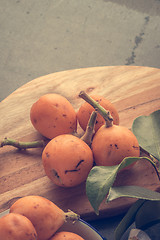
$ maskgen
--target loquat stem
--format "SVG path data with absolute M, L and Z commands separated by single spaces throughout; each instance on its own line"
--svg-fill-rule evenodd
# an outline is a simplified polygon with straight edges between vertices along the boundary
M 7 146 L 5 145 L 10 145 L 19 149 L 35 148 L 41 148 L 45 146 L 46 145 L 44 141 L 42 140 L 30 142 L 25 142 L 19 141 L 12 139 L 8 138 L 4 138 L 0 143 L 0 147 Z
M 74 222 L 80 218 L 80 215 L 77 214 L 70 210 L 67 210 L 69 211 L 65 213 L 65 219 L 66 221 L 70 220 Z
M 106 109 L 105 109 L 96 101 L 89 96 L 86 92 L 82 91 L 79 93 L 79 97 L 83 99 L 90 104 L 93 108 L 97 109 L 97 110 L 99 113 L 104 119 L 106 123 L 106 127 L 109 127 L 113 125 L 113 118 L 108 110 L 107 112 Z
M 91 145 L 92 139 L 94 132 L 94 128 L 96 120 L 97 114 L 97 109 L 94 111 L 93 111 L 88 122 L 84 135 L 81 137 L 82 140 L 90 146 Z

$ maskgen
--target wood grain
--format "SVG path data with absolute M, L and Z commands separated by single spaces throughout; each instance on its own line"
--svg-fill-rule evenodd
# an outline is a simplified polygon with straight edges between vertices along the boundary
M 33 103 L 42 95 L 53 92 L 58 93 L 66 97 L 72 104 L 76 111 L 77 111 L 83 100 L 78 97 L 79 92 L 83 90 L 90 94 L 98 94 L 108 98 L 111 102 L 115 104 L 120 116 L 120 124 L 129 128 L 131 128 L 133 120 L 140 115 L 147 115 L 156 110 L 160 109 L 160 69 L 135 66 L 112 66 L 108 67 L 101 67 L 78 69 L 50 74 L 33 80 L 18 89 L 0 103 L 0 113 L 1 119 L 0 136 L 2 140 L 5 136 L 19 140 L 28 141 L 42 139 L 42 136 L 36 132 L 30 121 L 30 109 Z M 46 177 L 42 166 L 41 157 L 42 149 L 32 149 L 24 151 L 19 151 L 9 145 L 0 149 L 0 212 L 4 211 L 16 198 L 31 194 L 43 196 L 51 200 L 65 210 L 70 209 L 80 214 L 83 219 L 96 219 L 97 217 L 89 203 L 85 193 L 85 183 L 73 188 L 61 188 L 56 186 Z M 159 181 L 152 166 L 145 161 L 137 163 L 132 170 L 126 170 L 123 175 L 119 175 L 117 180 L 118 184 L 139 185 L 155 190 L 160 190 Z M 113 216 L 125 212 L 136 199 L 122 198 L 113 201 L 108 204 L 102 203 L 99 218 Z M 82 130 L 78 127 L 78 133 L 80 134 Z

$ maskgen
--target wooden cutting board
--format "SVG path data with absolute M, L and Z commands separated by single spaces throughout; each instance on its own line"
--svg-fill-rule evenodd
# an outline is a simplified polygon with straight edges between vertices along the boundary
M 77 96 L 82 89 L 89 94 L 98 94 L 108 98 L 111 102 L 115 104 L 120 116 L 120 124 L 130 129 L 134 119 L 141 115 L 147 115 L 156 110 L 160 109 L 160 69 L 146 67 L 132 66 L 110 66 L 108 67 L 99 67 L 79 69 L 55 73 L 40 77 L 26 84 L 15 91 L 0 103 L 0 138 L 8 137 L 24 141 L 29 141 L 42 139 L 42 136 L 36 132 L 30 121 L 30 109 L 33 103 L 42 95 L 49 93 L 56 93 L 64 95 L 72 104 L 76 111 L 84 101 Z M 6 146 L 0 149 L 0 212 L 5 211 L 16 198 L 28 195 L 41 195 L 51 200 L 64 210 L 70 209 L 80 214 L 82 218 L 88 220 L 97 218 L 85 194 L 85 184 L 72 188 L 63 188 L 55 186 L 45 175 L 42 165 L 41 158 L 42 149 L 32 149 L 24 151 L 19 151 L 11 146 Z M 127 170 L 119 176 L 117 180 L 119 184 L 134 185 L 138 185 L 159 191 L 160 187 L 159 181 L 152 166 L 146 160 L 138 163 L 131 170 Z M 136 199 L 121 198 L 106 204 L 102 202 L 99 218 L 113 216 L 125 212 Z

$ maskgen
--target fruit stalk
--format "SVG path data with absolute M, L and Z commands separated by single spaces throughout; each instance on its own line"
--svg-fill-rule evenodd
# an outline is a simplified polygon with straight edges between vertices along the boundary
M 106 127 L 109 127 L 113 125 L 113 118 L 110 113 L 110 112 L 105 110 L 101 105 L 89 96 L 86 92 L 82 91 L 79 93 L 79 97 L 83 99 L 87 102 L 95 109 L 97 109 L 98 113 L 103 117 L 106 123 Z
M 93 111 L 90 117 L 89 121 L 87 125 L 87 127 L 84 134 L 81 138 L 84 142 L 90 146 L 92 141 L 92 139 L 94 132 L 94 128 L 96 120 L 97 114 L 97 109 L 94 111 Z
M 34 148 L 39 148 L 37 147 L 41 148 L 45 146 L 46 145 L 44 141 L 44 140 L 35 141 L 31 142 L 25 142 L 19 141 L 9 138 L 5 138 L 1 141 L 0 146 L 0 147 L 7 146 L 5 145 L 10 145 L 17 148 L 23 150 L 21 149 Z
M 70 210 L 67 211 L 69 212 L 65 212 L 65 220 L 68 221 L 69 220 L 74 222 L 78 220 L 79 218 L 80 220 L 80 215 L 79 215 L 74 212 Z
M 41 140 L 29 142 L 24 142 L 9 138 L 4 138 L 0 143 L 0 147 L 6 146 L 9 145 L 19 149 L 22 150 L 30 148 L 42 148 L 46 146 L 46 144 L 44 140 Z M 81 138 L 84 142 L 90 146 L 91 145 L 92 137 L 94 133 L 94 127 L 97 115 L 97 111 L 94 111 L 91 116 L 87 126 L 87 128 L 84 134 Z

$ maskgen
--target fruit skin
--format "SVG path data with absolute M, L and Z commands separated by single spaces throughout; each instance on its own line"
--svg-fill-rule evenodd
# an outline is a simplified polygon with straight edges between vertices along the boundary
M 122 160 L 126 157 L 139 157 L 140 153 L 139 145 L 137 140 L 134 134 L 128 129 L 122 126 L 112 125 L 114 126 L 108 127 L 108 128 L 104 125 L 97 131 L 93 139 L 92 144 L 92 149 L 94 158 L 96 165 L 101 166 L 109 166 L 116 165 L 120 164 Z
M 28 196 L 18 199 L 10 208 L 10 213 L 17 213 L 23 215 L 29 219 L 32 223 L 35 228 L 38 235 L 38 240 L 46 240 L 52 236 L 63 224 L 65 221 L 65 213 L 57 206 L 52 202 L 47 199 L 40 196 L 34 196 L 30 195 L 32 196 Z
M 35 229 L 33 225 L 29 219 L 22 215 L 14 213 L 10 213 L 0 218 L 0 239 L 3 240 L 37 240 L 37 234 Z
M 43 165 L 47 176 L 53 181 L 56 185 L 64 187 L 71 187 L 76 186 L 85 181 L 93 165 L 93 155 L 91 150 L 89 146 L 82 140 L 75 136 L 67 134 L 58 136 L 53 139 L 48 143 L 43 151 L 42 156 Z
M 76 234 L 75 233 L 62 231 L 63 232 L 58 232 L 49 240 L 86 240 L 84 239 L 78 235 Z
M 30 110 L 30 119 L 35 129 L 39 132 L 44 136 L 50 139 L 51 139 L 61 134 L 72 133 L 76 131 L 77 127 L 77 120 L 76 113 L 73 107 L 69 101 L 64 97 L 58 94 L 52 93 L 54 94 L 47 94 L 40 97 L 32 106 Z
M 115 125 L 119 125 L 119 116 L 118 112 L 115 107 L 110 101 L 103 97 L 98 95 L 94 95 L 90 97 L 92 98 L 96 101 L 104 108 L 108 111 L 109 111 L 113 118 L 113 122 Z M 85 102 L 84 102 L 79 109 L 77 113 L 77 118 L 80 125 L 83 130 L 85 131 L 87 124 L 91 114 L 92 113 L 94 109 L 89 103 Z M 104 126 L 105 121 L 103 117 L 99 114 L 98 113 L 95 127 L 95 131 L 97 131 L 103 124 Z

